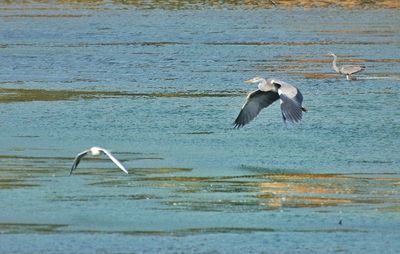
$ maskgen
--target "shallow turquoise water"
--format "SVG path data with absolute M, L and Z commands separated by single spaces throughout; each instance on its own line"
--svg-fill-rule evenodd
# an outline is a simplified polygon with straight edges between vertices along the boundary
M 192 252 L 239 253 L 272 252 L 287 253 L 316 252 L 375 253 L 384 248 L 389 253 L 399 252 L 400 170 L 400 99 L 400 45 L 399 10 L 289 9 L 214 9 L 210 7 L 180 10 L 142 9 L 127 5 L 112 4 L 99 6 L 33 4 L 29 5 L 0 5 L 0 141 L 0 253 L 73 253 Z M 233 129 L 232 124 L 248 91 L 255 89 L 242 82 L 256 75 L 279 78 L 296 85 L 303 93 L 308 111 L 300 125 L 283 125 L 278 103 L 263 111 L 255 121 L 240 130 Z M 73 177 L 67 176 L 75 154 L 94 145 L 109 148 L 125 164 L 131 175 L 122 175 L 109 160 L 84 160 Z M 349 82 L 332 73 L 330 58 L 324 55 L 334 51 L 344 62 L 358 61 L 367 67 L 357 81 Z M 32 89 L 20 100 L 4 100 L 23 91 L 9 89 Z M 93 96 L 85 96 L 84 91 L 93 91 Z

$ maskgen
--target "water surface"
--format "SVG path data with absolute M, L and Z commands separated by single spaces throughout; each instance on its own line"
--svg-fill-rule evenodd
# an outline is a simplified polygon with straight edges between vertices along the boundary
M 400 119 L 399 81 L 400 77 L 400 17 L 398 9 L 286 8 L 279 7 L 257 8 L 245 6 L 192 6 L 188 8 L 143 6 L 112 2 L 99 4 L 0 4 L 0 165 L 0 252 L 13 253 L 140 253 L 144 252 L 245 253 L 273 252 L 284 253 L 375 253 L 384 248 L 389 253 L 399 252 L 400 170 Z M 231 126 L 248 92 L 255 89 L 242 82 L 256 75 L 279 78 L 295 84 L 303 93 L 308 110 L 301 125 L 283 125 L 278 103 L 263 111 L 254 122 L 238 131 Z M 95 159 L 85 158 L 73 176 L 67 176 L 73 159 L 78 152 L 95 145 L 109 148 L 126 166 L 131 174 L 124 175 L 106 158 Z M 334 52 L 340 56 L 340 63 L 359 63 L 367 66 L 356 82 L 349 82 L 333 72 L 327 52 Z

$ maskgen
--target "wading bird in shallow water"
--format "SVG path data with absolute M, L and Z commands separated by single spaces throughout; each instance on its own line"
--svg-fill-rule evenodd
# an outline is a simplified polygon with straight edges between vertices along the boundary
M 70 174 L 71 175 L 73 171 L 78 165 L 83 157 L 88 154 L 90 153 L 91 155 L 96 156 L 100 155 L 102 153 L 106 154 L 121 170 L 127 174 L 128 174 L 128 172 L 124 166 L 107 150 L 103 148 L 97 147 L 93 147 L 91 148 L 86 150 L 78 154 L 75 158 L 71 169 Z
M 335 54 L 331 53 L 328 54 L 332 56 L 333 56 L 333 63 L 332 61 L 333 68 L 337 73 L 345 75 L 347 80 L 355 80 L 355 78 L 351 77 L 351 75 L 362 71 L 366 68 L 365 67 L 360 65 L 343 65 L 339 67 L 336 65 L 337 57 Z
M 302 105 L 303 97 L 299 90 L 295 87 L 285 82 L 274 79 L 266 79 L 259 77 L 255 77 L 245 81 L 245 83 L 254 84 L 258 84 L 258 90 L 252 92 L 248 94 L 246 101 L 234 123 L 234 128 L 239 128 L 247 124 L 255 118 L 263 108 L 267 107 L 280 98 L 282 116 L 285 123 L 287 120 L 291 122 L 299 122 L 302 118 L 302 113 L 307 111 Z

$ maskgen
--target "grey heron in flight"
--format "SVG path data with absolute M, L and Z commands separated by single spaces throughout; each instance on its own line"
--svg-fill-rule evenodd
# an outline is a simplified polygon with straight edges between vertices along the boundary
M 295 87 L 285 82 L 274 79 L 266 79 L 259 77 L 255 77 L 245 81 L 245 83 L 254 84 L 258 84 L 258 89 L 248 94 L 246 101 L 234 123 L 234 128 L 240 128 L 247 124 L 255 118 L 263 108 L 267 107 L 280 98 L 281 111 L 284 122 L 289 121 L 293 123 L 299 122 L 302 118 L 302 112 L 308 111 L 302 105 L 303 97 L 300 91 Z
M 84 156 L 90 153 L 91 155 L 96 156 L 101 155 L 99 154 L 103 153 L 109 157 L 121 170 L 127 174 L 128 174 L 128 172 L 124 166 L 107 150 L 103 148 L 99 147 L 91 147 L 91 148 L 84 151 L 78 154 L 74 159 L 72 167 L 70 171 L 70 175 L 72 174 L 73 170 L 77 167 L 81 160 Z
M 343 65 L 339 67 L 336 65 L 337 57 L 335 54 L 331 53 L 328 54 L 332 56 L 333 56 L 333 63 L 332 61 L 333 68 L 337 73 L 341 74 L 346 75 L 346 79 L 349 80 L 353 79 L 351 76 L 351 75 L 362 71 L 366 68 L 364 66 L 356 65 Z

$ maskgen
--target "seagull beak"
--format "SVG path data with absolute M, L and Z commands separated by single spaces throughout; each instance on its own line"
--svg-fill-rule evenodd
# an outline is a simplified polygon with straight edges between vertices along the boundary
M 254 83 L 250 80 L 245 80 L 244 83 L 250 84 Z

